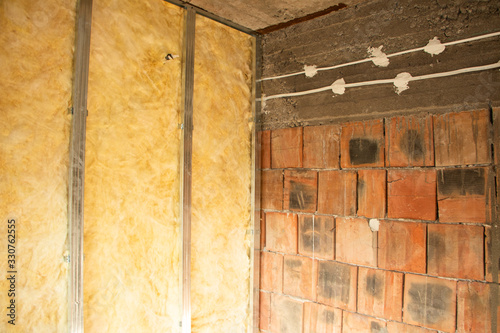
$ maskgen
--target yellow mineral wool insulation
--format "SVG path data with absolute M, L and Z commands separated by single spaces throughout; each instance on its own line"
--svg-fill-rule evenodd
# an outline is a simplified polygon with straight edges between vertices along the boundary
M 183 9 L 160 0 L 94 0 L 91 40 L 86 155 L 84 250 L 84 323 L 86 332 L 179 332 L 180 310 L 179 262 L 180 250 L 179 189 L 180 128 L 178 128 L 181 102 L 181 58 L 166 60 L 168 53 L 173 56 L 182 54 L 183 30 Z
M 251 184 L 252 180 L 251 153 L 252 111 L 251 107 L 252 53 L 252 37 L 201 16 L 197 16 L 196 31 L 194 102 L 192 219 L 192 322 L 193 332 L 230 332 L 239 333 L 248 332 L 251 313 L 249 308 L 251 263 L 250 256 L 252 241 L 251 234 L 246 232 L 251 228 Z
M 0 0 L 0 221 L 2 226 L 0 236 L 0 276 L 1 309 L 0 332 L 65 332 L 67 324 L 68 263 L 63 259 L 68 250 L 67 237 L 67 197 L 69 150 L 70 115 L 67 108 L 71 105 L 73 51 L 76 0 L 51 0 L 41 1 L 19 0 Z M 8 248 L 7 227 L 9 219 L 15 219 L 16 230 L 14 267 L 9 267 L 7 262 Z M 7 308 L 15 300 L 15 326 L 8 323 Z M 12 285 L 5 278 L 9 270 L 15 270 L 14 294 L 8 292 Z

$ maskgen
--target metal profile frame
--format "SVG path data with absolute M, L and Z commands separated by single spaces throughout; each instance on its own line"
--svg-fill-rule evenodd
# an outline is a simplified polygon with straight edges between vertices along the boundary
M 256 36 L 253 41 L 253 62 L 252 109 L 254 122 L 252 143 L 253 141 L 252 160 L 252 176 L 253 180 L 252 189 L 252 205 L 254 234 L 253 265 L 253 280 L 252 284 L 253 298 L 251 306 L 253 310 L 253 333 L 259 333 L 260 291 L 260 262 L 261 240 L 261 207 L 260 203 L 261 189 L 261 123 L 260 116 L 261 104 L 260 100 L 261 96 L 261 82 L 260 82 L 262 63 L 261 37 Z
M 190 8 L 200 15 L 204 16 L 213 20 L 240 31 L 253 36 L 258 36 L 259 34 L 252 30 L 233 22 L 206 11 L 200 8 L 190 4 L 181 0 L 163 0 L 166 2 L 185 8 Z
M 78 4 L 73 91 L 73 114 L 71 130 L 70 159 L 69 204 L 68 208 L 70 249 L 69 259 L 70 263 L 69 310 L 69 333 L 84 333 L 83 314 L 83 268 L 84 186 L 86 128 L 88 85 L 92 7 L 92 0 L 80 0 Z M 202 10 L 178 1 L 169 1 L 174 4 L 179 5 L 186 9 L 184 58 L 183 69 L 183 127 L 181 188 L 182 236 L 183 243 L 182 258 L 182 333 L 191 333 L 191 207 L 193 108 L 195 34 L 196 14 L 202 15 L 255 37 L 251 31 Z M 252 170 L 254 182 L 252 186 L 252 204 L 254 231 L 253 271 L 254 277 L 251 287 L 253 288 L 253 298 L 250 302 L 254 312 L 254 330 L 258 330 L 259 293 L 260 223 L 256 223 L 260 218 L 260 143 L 257 136 L 259 123 L 257 113 L 259 107 L 256 101 L 259 96 L 260 89 L 255 78 L 260 70 L 260 61 L 257 57 L 260 41 L 257 37 L 254 41 L 254 52 L 253 71 L 254 75 L 253 90 L 253 117 L 255 121 L 252 136 L 254 148 L 252 152 Z
M 70 156 L 69 179 L 69 195 L 68 216 L 69 220 L 70 276 L 68 297 L 69 315 L 69 333 L 80 333 L 84 332 L 83 321 L 83 244 L 84 210 L 84 185 L 85 151 L 87 106 L 90 42 L 92 7 L 92 0 L 80 0 L 78 4 L 77 15 L 73 94 L 72 98 L 73 108 L 73 113 L 71 131 Z
M 84 181 L 87 102 L 92 11 L 92 0 L 80 0 L 78 4 L 76 34 L 73 95 L 73 111 L 70 148 L 69 203 L 68 207 L 70 251 L 69 259 L 70 263 L 69 310 L 69 333 L 84 333 L 83 314 L 83 273 Z M 181 206 L 183 247 L 182 254 L 182 333 L 191 333 L 191 206 L 193 110 L 194 71 L 195 33 L 196 14 L 202 15 L 255 37 L 254 33 L 247 29 L 197 8 L 175 0 L 169 2 L 186 8 L 184 57 L 183 70 L 184 77 L 183 84 L 183 117 L 182 164 L 181 185 L 182 201 Z M 254 231 L 254 251 L 253 256 L 254 266 L 253 297 L 250 301 L 250 306 L 254 305 L 254 328 L 258 329 L 259 292 L 260 224 L 255 222 L 260 220 L 260 176 L 260 146 L 257 135 L 259 121 L 257 115 L 258 105 L 256 101 L 261 88 L 256 87 L 256 78 L 260 69 L 260 60 L 256 60 L 260 42 L 256 37 L 254 41 L 254 52 L 253 71 L 254 75 L 253 90 L 253 113 L 255 122 L 252 137 L 254 148 L 252 152 L 252 173 L 255 181 L 252 185 L 252 204 Z
M 184 34 L 183 63 L 183 124 L 182 157 L 181 163 L 182 167 L 181 178 L 181 212 L 182 234 L 182 320 L 181 324 L 182 328 L 182 333 L 191 333 L 191 240 L 192 176 L 192 153 L 193 131 L 193 108 L 194 74 L 195 36 L 196 12 L 193 7 L 187 6 L 185 16 L 185 30 Z
M 254 123 L 251 140 L 253 145 L 251 166 L 253 183 L 251 188 L 252 206 L 252 214 L 251 219 L 253 224 L 254 248 L 251 252 L 253 279 L 250 283 L 252 294 L 248 305 L 253 312 L 253 322 L 250 329 L 255 332 L 259 332 L 260 260 L 260 137 L 260 120 L 259 116 L 261 83 L 256 79 L 260 78 L 261 66 L 261 41 L 259 36 L 256 32 L 222 18 L 179 0 L 163 0 L 186 9 L 185 22 L 183 76 L 183 123 L 181 127 L 183 128 L 182 154 L 181 191 L 182 259 L 182 333 L 191 333 L 191 300 L 190 296 L 191 286 L 191 223 L 192 157 L 193 111 L 194 71 L 195 33 L 196 15 L 201 15 L 254 37 L 253 44 L 253 57 L 252 110 Z

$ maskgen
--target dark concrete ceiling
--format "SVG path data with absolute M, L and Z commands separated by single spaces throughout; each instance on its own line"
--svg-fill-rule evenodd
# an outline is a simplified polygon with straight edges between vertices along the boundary
M 323 14 L 350 6 L 360 2 L 361 0 L 290 0 L 234 0 L 230 1 L 224 0 L 184 0 L 184 1 L 218 16 L 251 30 L 264 32 L 278 28 L 284 23 L 300 19 L 306 17 L 313 17 L 315 13 Z

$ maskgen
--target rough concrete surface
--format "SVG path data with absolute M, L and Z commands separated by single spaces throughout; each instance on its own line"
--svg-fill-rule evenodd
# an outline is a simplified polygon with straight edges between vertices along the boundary
M 236 0 L 232 1 L 216 0 L 188 0 L 187 2 L 252 30 L 258 30 L 306 16 L 323 10 L 335 5 L 343 4 L 350 6 L 362 0 L 344 0 L 340 1 L 320 0 Z
M 423 1 L 411 0 L 400 1 L 391 0 L 363 2 L 336 12 L 265 35 L 262 42 L 263 58 L 263 78 L 302 71 L 305 65 L 326 67 L 364 59 L 369 56 L 367 48 L 383 46 L 382 51 L 388 54 L 425 46 L 432 38 L 437 37 L 443 43 L 500 31 L 500 2 L 493 0 L 457 1 L 427 0 Z M 331 90 L 309 95 L 274 99 L 265 101 L 262 114 L 263 128 L 268 129 L 317 124 L 336 123 L 347 120 L 376 118 L 404 113 L 437 112 L 468 110 L 500 105 L 500 70 L 485 71 L 440 78 L 409 82 L 410 89 L 397 94 L 392 84 L 347 88 L 343 95 L 335 95 Z M 400 73 L 407 72 L 414 76 L 450 71 L 470 67 L 492 64 L 499 61 L 500 37 L 494 37 L 464 44 L 449 46 L 440 54 L 432 56 L 421 51 L 390 58 L 389 67 L 377 67 L 372 61 L 333 70 L 323 71 L 311 78 L 300 75 L 263 82 L 263 94 L 270 95 L 301 91 L 329 86 L 338 79 L 342 78 L 349 83 L 395 78 Z

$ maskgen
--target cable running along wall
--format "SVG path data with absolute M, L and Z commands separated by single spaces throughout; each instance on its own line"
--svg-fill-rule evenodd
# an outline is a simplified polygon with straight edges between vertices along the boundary
M 425 75 L 413 76 L 409 73 L 405 72 L 399 73 L 395 78 L 367 81 L 348 83 L 342 78 L 338 79 L 330 85 L 310 90 L 278 94 L 262 97 L 263 101 L 280 98 L 308 95 L 331 90 L 334 94 L 341 95 L 345 93 L 346 88 L 385 84 L 393 84 L 397 94 L 409 89 L 408 82 L 415 81 L 452 76 L 466 73 L 477 72 L 500 68 L 500 60 L 499 62 L 480 66 L 462 68 L 451 71 L 427 74 Z M 387 67 L 390 63 L 389 58 L 411 53 L 422 51 L 430 54 L 431 56 L 439 54 L 445 51 L 446 46 L 456 45 L 500 36 L 500 31 L 460 40 L 444 43 L 442 44 L 436 36 L 430 40 L 426 46 L 402 51 L 386 55 L 382 51 L 383 45 L 377 48 L 371 47 L 368 48 L 369 57 L 364 59 L 336 65 L 332 66 L 318 68 L 315 66 L 304 65 L 304 71 L 260 79 L 261 81 L 274 80 L 304 74 L 309 78 L 313 77 L 320 71 L 326 71 L 369 62 L 373 62 L 376 66 L 383 67 Z

